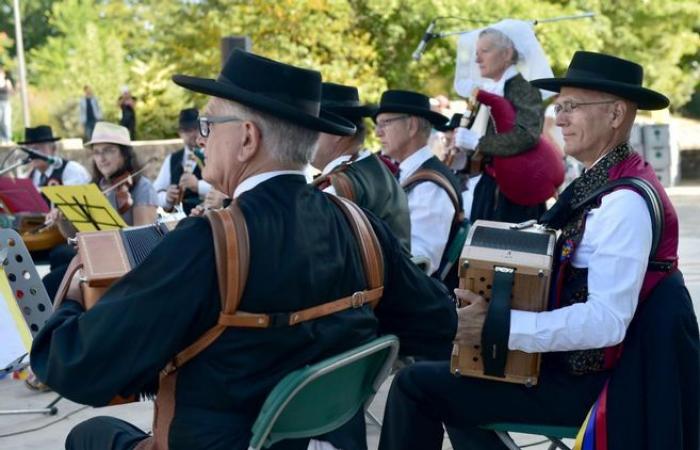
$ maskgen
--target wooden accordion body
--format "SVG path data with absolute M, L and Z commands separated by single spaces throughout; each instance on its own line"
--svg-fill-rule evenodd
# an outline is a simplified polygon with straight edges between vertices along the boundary
M 460 258 L 459 287 L 479 294 L 490 302 L 492 294 L 492 285 L 497 272 L 507 273 L 510 296 L 510 309 L 539 312 L 546 309 L 550 285 L 550 280 L 556 237 L 555 232 L 536 225 L 524 227 L 516 224 L 478 220 L 471 228 Z M 451 370 L 454 374 L 529 385 L 537 385 L 541 355 L 515 351 L 507 351 L 504 373 L 498 376 L 485 374 L 481 346 L 461 346 L 454 344 L 451 360 Z
M 81 288 L 86 309 L 90 309 L 102 296 L 111 285 L 141 263 L 150 253 L 170 229 L 167 225 L 161 224 L 122 229 L 81 233 L 76 234 L 78 254 L 82 267 L 81 277 L 85 282 L 81 284 Z

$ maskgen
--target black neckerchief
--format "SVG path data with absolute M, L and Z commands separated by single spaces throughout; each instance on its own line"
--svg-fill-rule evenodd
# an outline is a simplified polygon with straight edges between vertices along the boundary
M 585 199 L 593 192 L 608 182 L 610 169 L 629 157 L 633 151 L 628 143 L 622 143 L 608 153 L 590 169 L 577 178 L 561 193 L 556 203 L 541 217 L 540 222 L 546 224 L 551 228 L 563 230 L 571 225 L 577 224 L 595 204 L 591 204 L 579 211 L 574 211 L 573 206 Z

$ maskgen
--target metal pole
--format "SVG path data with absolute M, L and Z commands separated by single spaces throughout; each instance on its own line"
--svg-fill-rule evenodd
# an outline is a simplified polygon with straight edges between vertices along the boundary
M 26 77 L 26 70 L 24 57 L 23 38 L 19 4 L 19 0 L 13 0 L 14 16 L 15 26 L 16 46 L 19 68 L 20 91 L 22 103 L 24 127 L 30 127 L 30 117 L 27 92 Z
M 589 18 L 593 18 L 596 14 L 592 12 L 588 12 L 576 15 L 562 16 L 552 18 L 542 19 L 522 19 L 527 22 L 530 22 L 534 25 L 545 23 L 549 23 L 568 20 L 576 20 Z M 432 38 L 442 38 L 457 35 L 465 34 L 474 31 L 472 28 L 468 30 L 462 30 L 447 32 L 436 33 L 432 35 Z

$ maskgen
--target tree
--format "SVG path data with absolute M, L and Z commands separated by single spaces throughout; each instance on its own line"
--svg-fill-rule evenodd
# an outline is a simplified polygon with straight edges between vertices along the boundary
M 126 52 L 123 47 L 118 27 L 114 26 L 114 21 L 106 18 L 104 12 L 105 5 L 93 0 L 64 0 L 53 4 L 48 24 L 56 30 L 56 35 L 48 37 L 44 45 L 29 52 L 28 61 L 28 80 L 45 94 L 49 103 L 33 105 L 32 111 L 47 110 L 49 122 L 60 131 L 72 135 L 79 135 L 83 132 L 79 128 L 77 106 L 84 85 L 89 85 L 100 99 L 105 120 L 118 121 L 118 117 L 116 101 L 120 87 L 126 83 L 128 78 L 128 69 L 126 65 Z

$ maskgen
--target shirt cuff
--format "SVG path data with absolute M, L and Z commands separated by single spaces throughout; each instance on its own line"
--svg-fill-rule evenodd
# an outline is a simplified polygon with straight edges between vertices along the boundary
M 517 350 L 526 351 L 531 345 L 536 333 L 537 313 L 533 312 L 516 310 L 511 310 L 511 316 L 509 342 L 508 345 L 509 350 Z
M 205 181 L 200 179 L 199 181 L 198 179 L 198 194 L 200 198 L 204 198 L 211 189 L 211 185 Z

